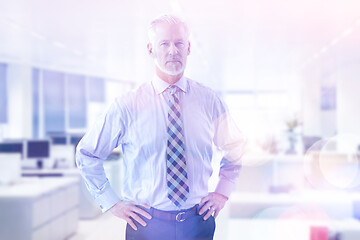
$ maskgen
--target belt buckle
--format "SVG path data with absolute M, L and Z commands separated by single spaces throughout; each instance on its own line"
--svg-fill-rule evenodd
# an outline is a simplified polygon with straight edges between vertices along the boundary
M 183 216 L 185 213 L 186 212 L 181 212 L 177 214 L 176 217 L 176 221 L 181 222 L 185 221 L 185 217 L 184 219 Z

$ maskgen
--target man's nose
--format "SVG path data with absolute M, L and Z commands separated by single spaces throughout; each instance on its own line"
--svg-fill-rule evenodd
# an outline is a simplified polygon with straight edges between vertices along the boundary
M 174 55 L 177 54 L 178 50 L 175 45 L 176 44 L 171 43 L 169 47 L 169 53 L 170 55 Z

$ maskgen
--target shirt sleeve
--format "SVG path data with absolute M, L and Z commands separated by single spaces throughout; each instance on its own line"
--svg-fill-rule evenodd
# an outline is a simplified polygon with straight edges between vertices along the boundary
M 81 173 L 83 179 L 87 188 L 104 213 L 108 210 L 120 200 L 119 196 L 113 190 L 106 176 L 103 166 L 103 159 L 107 158 L 112 151 L 119 145 L 121 140 L 124 135 L 125 131 L 126 116 L 120 107 L 118 102 L 114 101 L 107 111 L 84 136 L 77 146 L 76 155 L 76 163 Z
M 239 176 L 241 167 L 241 159 L 244 153 L 244 149 L 247 141 L 245 136 L 238 128 L 233 119 L 230 115 L 227 107 L 223 101 L 217 96 L 215 99 L 213 116 L 214 114 L 214 143 L 223 153 L 223 157 L 220 163 L 219 181 L 216 187 L 215 192 L 219 193 L 227 197 L 229 197 Z

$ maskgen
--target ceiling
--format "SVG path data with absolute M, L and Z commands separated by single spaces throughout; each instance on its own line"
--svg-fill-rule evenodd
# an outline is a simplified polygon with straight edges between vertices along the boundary
M 289 78 L 298 76 L 302 72 L 330 59 L 341 59 L 341 64 L 360 62 L 360 2 L 356 0 L 227 0 L 220 1 L 160 0 L 155 1 L 93 0 L 14 0 L 10 1 L 0 0 L 0 61 L 20 63 L 38 67 L 102 76 L 130 81 L 144 81 L 152 72 L 152 62 L 146 51 L 147 35 L 147 23 L 161 13 L 174 12 L 183 16 L 189 23 L 191 30 L 192 53 L 189 57 L 187 74 L 200 81 L 206 81 L 215 86 L 235 90 L 251 89 L 257 86 L 264 86 L 278 88 Z

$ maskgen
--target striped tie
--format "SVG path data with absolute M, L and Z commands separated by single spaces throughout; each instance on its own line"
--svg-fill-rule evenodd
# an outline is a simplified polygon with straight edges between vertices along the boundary
M 168 125 L 167 132 L 168 130 L 167 152 L 166 156 L 167 162 L 167 176 L 168 194 L 168 198 L 179 208 L 187 199 L 189 192 L 189 188 L 187 184 L 188 179 L 186 169 L 186 162 L 184 154 L 185 149 L 184 146 L 184 137 L 183 133 L 181 116 L 180 111 L 179 100 L 176 94 L 176 86 L 171 86 L 170 89 L 169 107 L 168 118 Z

